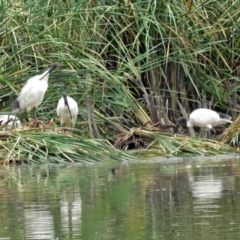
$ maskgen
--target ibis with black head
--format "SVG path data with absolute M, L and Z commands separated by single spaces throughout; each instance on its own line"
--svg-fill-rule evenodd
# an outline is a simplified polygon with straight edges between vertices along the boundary
M 228 123 L 232 123 L 231 116 L 230 116 L 226 114 L 217 112 L 213 110 L 204 108 L 200 108 L 195 110 L 190 114 L 188 122 L 187 119 L 183 117 L 179 117 L 177 120 L 177 123 L 175 131 L 175 133 L 180 125 L 188 127 L 192 127 L 196 126 L 201 128 L 205 128 L 212 129 L 213 126 L 217 126 L 222 125 Z
M 7 125 L 2 129 L 5 130 L 10 130 L 15 128 L 19 128 L 19 129 L 23 128 L 21 121 L 15 116 L 13 115 L 0 115 L 0 123 L 1 127 L 3 125 Z
M 42 103 L 46 90 L 47 92 L 49 75 L 59 64 L 55 62 L 52 66 L 40 75 L 37 75 L 28 79 L 28 80 L 21 90 L 19 95 L 12 105 L 12 113 L 16 113 L 20 111 L 21 110 L 25 110 L 29 111 L 33 110 L 34 123 L 38 123 L 37 122 L 36 110 L 41 103 Z
M 77 119 L 78 111 L 78 107 L 77 103 L 73 98 L 69 96 L 64 92 L 62 95 L 62 96 L 58 103 L 57 108 L 57 115 L 59 118 L 62 126 L 73 128 L 75 125 Z

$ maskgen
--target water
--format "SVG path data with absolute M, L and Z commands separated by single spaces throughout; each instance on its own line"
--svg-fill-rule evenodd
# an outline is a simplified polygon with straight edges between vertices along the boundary
M 240 182 L 239 178 L 240 164 L 238 160 L 233 158 L 224 160 L 215 159 L 174 162 L 157 163 L 157 162 L 133 164 L 126 163 L 109 165 L 105 164 L 86 166 L 73 165 L 63 166 L 46 165 L 36 166 L 31 165 L 7 167 L 0 166 L 0 219 L 1 223 L 0 234 L 0 240 L 7 239 L 57 239 L 61 240 L 76 239 L 121 239 L 125 240 L 158 239 L 238 239 L 240 232 Z

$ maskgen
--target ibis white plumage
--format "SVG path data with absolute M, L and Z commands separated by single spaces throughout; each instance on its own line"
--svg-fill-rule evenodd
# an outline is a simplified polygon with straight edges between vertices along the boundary
M 0 123 L 1 127 L 3 125 L 7 125 L 4 128 L 4 130 L 10 130 L 14 128 L 22 128 L 22 124 L 21 122 L 16 116 L 12 115 L 0 115 Z
M 176 129 L 177 129 L 179 125 L 187 126 L 188 127 L 192 127 L 197 126 L 201 128 L 205 127 L 209 129 L 212 129 L 213 126 L 217 126 L 228 123 L 232 123 L 231 116 L 211 110 L 211 109 L 200 108 L 195 110 L 190 114 L 188 122 L 187 119 L 183 117 L 179 117 L 177 120 L 177 124 Z
M 29 79 L 28 80 L 21 90 L 20 94 L 19 95 L 12 105 L 12 113 L 16 113 L 21 110 L 25 110 L 29 111 L 33 110 L 34 120 L 35 124 L 37 121 L 36 112 L 36 108 L 42 103 L 45 93 L 48 87 L 48 85 L 49 73 L 58 66 L 58 63 L 54 63 L 52 66 L 43 73 L 41 75 L 37 75 Z
M 57 108 L 57 114 L 60 120 L 62 126 L 69 127 L 74 127 L 77 119 L 78 110 L 78 106 L 76 101 L 72 98 L 66 95 L 68 94 L 64 93 L 63 93 L 61 98 L 58 103 Z

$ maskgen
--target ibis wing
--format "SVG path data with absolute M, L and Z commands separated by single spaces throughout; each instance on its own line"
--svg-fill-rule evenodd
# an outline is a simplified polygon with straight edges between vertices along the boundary
M 21 90 L 20 95 L 24 95 L 30 90 L 28 89 L 35 85 L 35 87 L 37 86 L 37 82 L 40 76 L 41 75 L 37 75 L 33 77 L 27 80 L 27 81 Z
M 72 126 L 74 126 L 76 122 L 77 118 L 78 110 L 78 106 L 76 105 L 75 107 L 71 109 L 72 117 Z
M 42 103 L 43 98 L 48 86 L 47 83 L 42 82 L 28 81 L 26 85 L 24 86 L 17 99 L 19 103 L 21 109 L 25 109 L 31 107 L 36 107 Z
M 64 101 L 62 97 L 58 102 L 57 109 L 56 108 L 57 115 L 60 119 L 61 117 L 62 108 L 64 107 Z
M 57 108 L 57 114 L 58 118 L 61 118 L 61 113 L 59 108 Z
M 77 103 L 73 98 L 69 97 L 68 97 L 70 109 L 72 117 L 72 122 L 71 120 L 72 124 L 72 127 L 74 127 L 75 123 L 76 123 L 78 111 L 78 107 Z
M 61 115 L 59 109 L 57 107 L 57 114 L 58 118 L 61 118 Z
M 216 112 L 209 109 L 198 109 L 194 111 L 190 114 L 189 120 L 191 123 L 191 125 L 196 126 L 203 127 L 207 125 L 211 124 L 217 121 L 219 118 L 218 114 Z
M 227 122 L 231 123 L 232 121 L 228 118 L 230 118 L 230 116 L 223 114 L 220 117 L 219 113 L 209 109 L 195 109 L 190 115 L 189 120 L 191 124 L 191 125 L 196 126 L 203 127 L 207 126 L 208 128 L 211 124 L 213 126 L 217 126 L 223 124 L 224 124 Z

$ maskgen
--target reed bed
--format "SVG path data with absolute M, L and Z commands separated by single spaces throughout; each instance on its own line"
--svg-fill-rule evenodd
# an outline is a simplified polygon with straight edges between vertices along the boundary
M 206 2 L 196 0 L 192 1 L 128 1 L 121 2 L 112 0 L 96 1 L 87 0 L 83 1 L 27 1 L 1 1 L 0 16 L 1 25 L 0 32 L 0 101 L 0 113 L 9 113 L 11 104 L 28 78 L 45 69 L 54 62 L 59 62 L 61 67 L 50 76 L 49 88 L 37 113 L 43 122 L 52 119 L 59 126 L 55 111 L 57 102 L 63 91 L 78 101 L 79 109 L 79 117 L 72 137 L 50 131 L 25 130 L 21 131 L 3 132 L 0 151 L 3 151 L 3 161 L 9 161 L 8 153 L 13 161 L 18 158 L 36 162 L 49 161 L 51 155 L 52 162 L 76 160 L 78 155 L 95 160 L 108 149 L 110 157 L 121 153 L 125 159 L 126 152 L 117 150 L 116 143 L 106 144 L 110 138 L 115 140 L 119 134 L 128 134 L 134 128 L 153 128 L 160 125 L 159 133 L 154 132 L 150 138 L 156 141 L 144 150 L 146 154 L 156 148 L 160 155 L 205 154 L 217 154 L 234 150 L 226 144 L 193 138 L 185 137 L 186 145 L 182 146 L 183 137 L 174 137 L 172 129 L 166 126 L 175 126 L 177 117 L 185 113 L 189 114 L 194 109 L 200 107 L 212 108 L 230 114 L 234 120 L 237 119 L 239 108 L 239 50 L 238 31 L 240 8 L 240 1 L 219 1 L 213 0 Z M 68 148 L 75 152 L 65 156 L 65 152 Z M 58 156 L 52 156 L 58 145 Z M 133 158 L 135 154 L 127 153 Z M 36 146 L 41 146 L 38 151 Z M 80 141 L 85 147 L 81 146 Z

